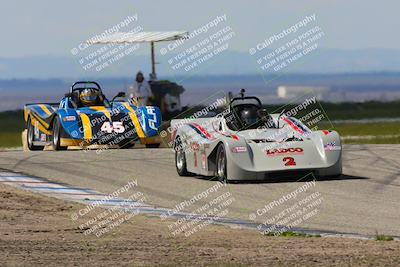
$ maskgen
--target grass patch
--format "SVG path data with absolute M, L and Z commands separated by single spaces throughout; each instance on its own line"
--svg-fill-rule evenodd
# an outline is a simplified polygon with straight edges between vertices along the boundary
M 333 129 L 339 132 L 342 137 L 351 136 L 359 136 L 362 138 L 343 139 L 343 144 L 400 144 L 400 136 L 392 136 L 395 135 L 400 135 L 400 122 L 375 122 L 373 123 L 335 123 Z M 324 103 L 322 104 L 328 115 L 331 120 L 342 119 L 359 119 L 383 117 L 389 118 L 400 117 L 400 102 L 378 103 L 380 102 L 368 102 L 366 103 L 344 103 L 340 104 Z M 21 146 L 21 133 L 24 128 L 23 110 L 13 111 L 0 112 L 0 125 L 3 125 L 0 129 L 0 147 L 16 147 Z M 330 124 L 318 124 L 319 129 L 330 129 Z M 200 110 L 200 107 L 194 107 L 192 111 Z M 372 138 L 363 138 L 361 137 L 372 136 Z M 269 109 L 278 107 L 269 106 Z
M 383 122 L 381 123 L 342 123 L 333 125 L 335 130 L 339 132 L 343 136 L 358 136 L 373 135 L 377 136 L 382 135 L 391 135 L 400 134 L 400 122 Z
M 400 144 L 400 137 L 391 137 L 377 136 L 379 137 L 368 139 L 363 139 L 363 138 L 347 140 L 343 140 L 343 143 L 346 144 Z
M 334 124 L 333 130 L 336 130 L 343 138 L 342 140 L 344 144 L 400 144 L 400 122 L 378 122 L 376 123 L 338 123 Z M 327 124 L 318 125 L 320 129 L 329 129 L 331 125 Z M 345 137 L 353 137 L 350 139 Z
M 367 102 L 359 103 L 321 103 L 325 111 L 328 115 L 331 120 L 340 120 L 357 119 L 380 118 L 396 118 L 400 117 L 400 101 L 384 102 L 372 101 Z
M 18 147 L 22 146 L 21 138 L 21 134 L 25 126 L 23 116 L 23 110 L 19 110 L 17 111 L 12 111 L 0 112 L 0 125 L 2 125 L 0 132 L 0 147 Z
M 0 132 L 0 147 L 20 147 L 22 146 L 22 142 L 21 135 L 22 131 L 18 132 Z
M 312 234 L 308 234 L 304 233 L 290 231 L 286 231 L 281 233 L 269 232 L 264 235 L 269 236 L 275 236 L 292 237 L 302 237 L 306 238 L 313 237 L 321 237 L 321 235 L 317 234 L 316 235 Z
M 328 116 L 330 120 L 356 120 L 360 119 L 383 118 L 400 118 L 400 101 L 384 102 L 372 101 L 367 102 L 357 103 L 352 102 L 346 103 L 337 103 L 319 102 Z M 295 107 L 299 104 L 295 104 L 267 104 L 263 106 L 270 113 L 280 113 L 284 109 L 287 111 Z M 180 114 L 177 118 L 183 118 L 188 117 L 194 114 L 204 108 L 206 107 L 199 105 L 190 107 L 184 112 Z M 305 112 L 309 112 L 309 110 Z
M 0 112 L 0 122 L 2 126 L 0 129 L 0 133 L 7 132 L 20 132 L 24 129 L 24 125 L 23 110 L 19 110 L 15 111 L 12 111 Z
M 320 102 L 323 108 L 328 116 L 330 120 L 342 120 L 357 119 L 380 118 L 396 118 L 400 117 L 400 101 L 385 102 L 369 101 L 370 102 L 355 103 L 351 102 L 347 103 L 334 103 Z M 284 105 L 268 105 L 264 107 L 270 112 L 273 111 L 279 113 Z M 287 111 L 297 106 L 294 104 L 290 104 L 284 107 Z
M 378 232 L 376 232 L 375 239 L 377 241 L 392 241 L 395 239 L 391 236 L 390 236 L 382 234 L 378 234 Z

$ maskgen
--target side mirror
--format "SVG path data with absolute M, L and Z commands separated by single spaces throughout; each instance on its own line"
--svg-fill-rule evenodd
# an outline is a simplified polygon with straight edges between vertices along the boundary
M 279 115 L 277 121 L 277 127 L 279 130 L 280 126 L 280 119 L 285 113 L 285 109 L 283 109 Z
M 125 92 L 120 92 L 113 98 L 124 97 L 126 96 Z
M 113 105 L 113 103 L 115 99 L 121 97 L 125 97 L 126 96 L 125 92 L 120 92 L 118 93 L 117 94 L 117 95 L 113 97 L 112 101 L 111 99 L 111 108 Z
M 126 96 L 125 92 L 118 92 L 120 93 L 116 93 L 118 94 L 113 97 L 111 102 L 112 102 L 117 98 L 121 97 L 125 97 Z

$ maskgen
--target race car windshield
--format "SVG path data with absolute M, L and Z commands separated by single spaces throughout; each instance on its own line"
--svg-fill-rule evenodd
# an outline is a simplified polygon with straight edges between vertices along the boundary
M 255 129 L 260 128 L 258 127 L 264 126 L 264 123 L 261 117 L 259 116 L 258 111 L 261 108 L 257 106 L 249 104 L 250 105 L 240 105 L 236 106 L 233 108 L 234 118 L 232 122 L 233 123 L 228 124 L 229 127 L 234 130 Z

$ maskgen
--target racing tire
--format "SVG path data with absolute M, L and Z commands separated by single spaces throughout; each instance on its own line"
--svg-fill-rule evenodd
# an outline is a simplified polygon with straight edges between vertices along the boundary
M 44 150 L 44 146 L 38 146 L 33 144 L 34 140 L 34 126 L 32 125 L 31 118 L 28 118 L 27 127 L 27 141 L 28 149 L 32 151 Z
M 145 147 L 148 148 L 159 148 L 160 147 L 160 143 L 155 143 L 157 144 L 145 144 Z
M 226 183 L 228 182 L 227 175 L 227 161 L 225 148 L 223 144 L 222 143 L 218 146 L 216 160 L 216 164 L 217 172 L 216 172 L 218 180 L 221 182 Z
M 177 172 L 179 176 L 189 176 L 192 174 L 187 171 L 187 167 L 185 153 L 180 137 L 179 135 L 176 139 L 175 144 L 174 151 L 175 149 L 175 163 Z
M 53 134 L 51 140 L 53 150 L 57 151 L 62 150 L 66 150 L 67 148 L 67 146 L 61 146 L 60 144 L 61 138 L 60 140 L 61 127 L 62 127 L 60 123 L 59 118 L 58 116 L 55 116 L 55 118 L 53 122 Z

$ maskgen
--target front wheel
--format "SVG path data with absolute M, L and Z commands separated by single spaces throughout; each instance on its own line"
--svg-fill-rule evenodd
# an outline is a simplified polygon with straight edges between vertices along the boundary
M 45 149 L 44 148 L 44 146 L 38 146 L 33 144 L 34 140 L 34 132 L 35 130 L 31 120 L 31 118 L 29 118 L 27 124 L 27 139 L 28 149 L 32 151 L 41 150 Z
M 176 143 L 174 148 L 175 150 L 175 161 L 176 169 L 180 177 L 181 176 L 189 176 L 190 174 L 187 170 L 187 165 L 186 160 L 185 153 L 180 137 L 178 136 L 175 141 Z
M 217 166 L 217 177 L 219 181 L 223 182 L 227 182 L 227 162 L 225 149 L 223 144 L 220 144 L 217 150 L 217 160 L 216 158 Z
M 56 116 L 53 122 L 53 127 L 52 144 L 53 150 L 66 150 L 67 148 L 66 146 L 62 146 L 60 145 L 61 137 L 60 139 L 61 127 L 62 127 L 59 120 L 58 116 Z

